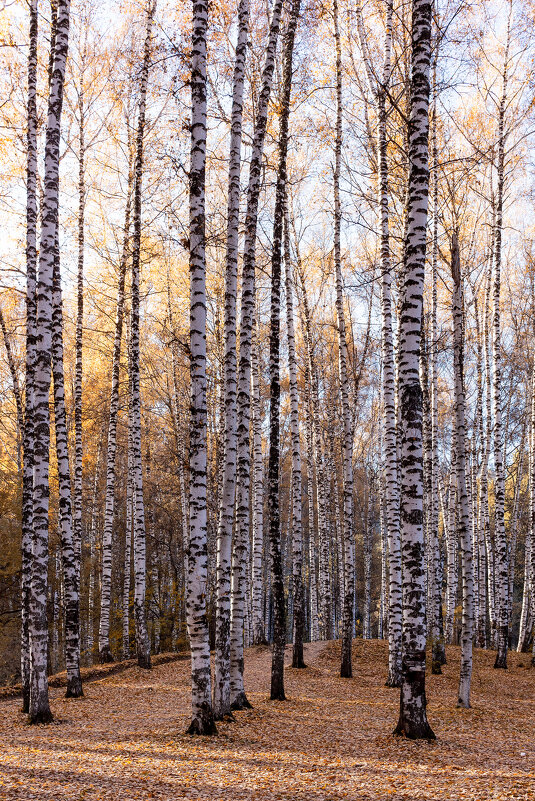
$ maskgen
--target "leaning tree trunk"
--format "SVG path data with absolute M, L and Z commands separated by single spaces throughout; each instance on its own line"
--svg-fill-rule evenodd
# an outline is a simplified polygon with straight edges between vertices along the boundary
M 141 433 L 140 358 L 140 270 L 143 151 L 148 77 L 151 55 L 151 33 L 153 18 L 155 11 L 155 0 L 149 0 L 144 48 L 144 55 L 141 75 L 136 146 L 133 214 L 132 260 L 132 298 L 129 373 L 131 400 L 129 414 L 132 431 L 132 447 L 134 535 L 134 614 L 137 656 L 139 666 L 147 669 L 151 668 L 150 645 L 147 628 L 145 603 L 146 591 L 146 535 L 143 484 Z
M 66 697 L 79 697 L 83 695 L 80 673 L 80 646 L 79 581 L 80 570 L 73 529 L 71 485 L 68 443 L 68 434 L 65 401 L 64 374 L 63 321 L 59 249 L 58 245 L 55 259 L 53 281 L 52 342 L 52 367 L 54 391 L 54 421 L 59 489 L 59 509 L 64 590 L 65 628 L 65 659 L 67 675 L 67 684 Z
M 336 307 L 338 338 L 338 367 L 343 425 L 343 548 L 344 584 L 341 665 L 340 673 L 342 677 L 352 677 L 352 646 L 354 622 L 355 568 L 353 527 L 353 430 L 350 406 L 350 392 L 348 372 L 348 355 L 344 307 L 341 256 L 341 223 L 340 182 L 342 147 L 342 59 L 338 9 L 338 1 L 334 0 L 333 7 L 336 60 L 336 120 L 334 186 L 334 257 L 336 296 Z
M 187 622 L 191 651 L 192 685 L 192 720 L 187 733 L 205 735 L 216 734 L 212 708 L 209 633 L 206 614 L 207 568 L 207 424 L 206 387 L 206 270 L 205 193 L 206 143 L 206 47 L 208 12 L 206 0 L 196 0 L 193 10 L 191 70 L 191 143 L 189 181 L 190 308 L 190 378 L 191 384 L 190 439 L 189 535 L 188 540 L 186 602 Z
M 409 170 L 407 201 L 407 225 L 403 255 L 403 299 L 400 318 L 399 367 L 401 430 L 401 535 L 403 595 L 402 678 L 399 721 L 394 733 L 414 739 L 435 737 L 426 717 L 425 676 L 425 571 L 423 519 L 422 393 L 419 378 L 419 361 L 426 248 L 426 234 L 429 180 L 428 157 L 428 117 L 430 86 L 429 80 L 431 29 L 431 4 L 426 0 L 412 0 L 412 55 L 410 109 L 408 128 Z
M 299 423 L 299 399 L 293 301 L 294 297 L 293 280 L 290 249 L 289 217 L 287 205 L 285 205 L 284 243 L 286 312 L 288 348 L 291 444 L 292 454 L 291 492 L 291 511 L 293 571 L 292 581 L 293 593 L 293 645 L 292 668 L 304 668 L 303 642 L 305 618 L 305 603 L 303 579 L 303 543 L 302 520 L 302 477 Z
M 466 471 L 466 438 L 464 372 L 464 336 L 462 287 L 460 257 L 457 236 L 454 232 L 451 247 L 451 269 L 454 284 L 452 298 L 454 353 L 454 384 L 456 439 L 457 446 L 456 466 L 459 512 L 459 535 L 462 557 L 462 611 L 461 660 L 458 705 L 466 708 L 470 708 L 470 689 L 472 669 L 472 654 L 474 611 L 474 589 L 472 539 L 469 501 L 467 492 Z
M 236 506 L 236 523 L 232 559 L 231 594 L 231 644 L 230 667 L 231 705 L 234 710 L 250 706 L 245 693 L 243 681 L 243 641 L 246 571 L 249 534 L 251 462 L 250 455 L 250 397 L 251 375 L 251 345 L 255 303 L 255 250 L 263 149 L 267 125 L 269 100 L 272 86 L 282 6 L 282 0 L 276 0 L 273 7 L 265 61 L 262 76 L 262 86 L 257 107 L 250 164 L 243 257 L 242 289 L 240 317 L 240 343 L 238 376 L 237 471 L 238 480 Z
M 240 0 L 238 11 L 238 38 L 236 48 L 233 82 L 233 96 L 229 161 L 227 237 L 225 287 L 224 424 L 225 428 L 224 449 L 224 466 L 217 543 L 216 587 L 217 595 L 216 618 L 216 648 L 214 690 L 214 714 L 217 720 L 230 713 L 230 586 L 232 543 L 236 489 L 237 406 L 236 307 L 237 284 L 242 124 L 243 98 L 248 37 L 249 11 L 250 7 L 249 0 Z
M 30 693 L 29 716 L 31 723 L 49 722 L 53 719 L 49 704 L 47 672 L 48 627 L 47 618 L 49 510 L 49 463 L 50 429 L 49 399 L 51 376 L 53 272 L 56 255 L 56 244 L 58 231 L 60 131 L 64 81 L 68 46 L 70 0 L 58 0 L 53 64 L 49 92 L 45 155 L 45 167 L 38 282 L 33 416 L 34 426 L 34 517 L 33 558 L 30 597 Z
M 27 195 L 26 218 L 26 336 L 25 373 L 25 406 L 23 440 L 22 534 L 21 545 L 21 662 L 22 710 L 26 714 L 29 710 L 30 692 L 30 651 L 29 628 L 33 532 L 33 516 L 34 412 L 34 383 L 37 306 L 36 289 L 37 267 L 37 64 L 38 26 L 37 0 L 30 0 L 28 72 L 26 189 Z

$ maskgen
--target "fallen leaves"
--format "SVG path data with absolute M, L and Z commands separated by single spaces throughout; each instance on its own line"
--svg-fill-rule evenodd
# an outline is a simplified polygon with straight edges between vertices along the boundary
M 476 650 L 472 710 L 455 709 L 459 649 L 448 649 L 448 663 L 442 676 L 428 677 L 429 716 L 438 738 L 437 742 L 413 742 L 392 737 L 398 706 L 398 691 L 384 687 L 387 645 L 383 642 L 360 642 L 355 646 L 354 679 L 339 678 L 339 643 L 315 643 L 304 646 L 308 669 L 286 671 L 286 689 L 289 700 L 283 704 L 268 701 L 271 653 L 266 649 L 249 649 L 246 661 L 246 686 L 255 709 L 235 713 L 235 722 L 220 723 L 218 738 L 191 738 L 184 734 L 189 721 L 189 662 L 159 664 L 149 674 L 136 666 L 86 685 L 84 699 L 64 700 L 61 690 L 52 690 L 54 714 L 64 722 L 54 727 L 27 727 L 16 700 L 3 701 L 0 722 L 0 799 L 130 801 L 137 799 L 223 801 L 338 801 L 345 798 L 354 801 L 434 801 L 510 799 L 535 801 L 535 753 L 531 746 L 535 697 L 532 670 L 516 671 L 517 654 L 510 655 L 511 671 L 493 671 L 493 654 Z

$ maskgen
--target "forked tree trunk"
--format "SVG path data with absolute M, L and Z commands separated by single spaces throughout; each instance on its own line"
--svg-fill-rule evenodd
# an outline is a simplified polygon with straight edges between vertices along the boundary
M 206 144 L 206 55 L 208 11 L 206 0 L 197 0 L 193 9 L 191 67 L 191 142 L 189 182 L 190 344 L 190 379 L 191 383 L 190 438 L 189 530 L 187 560 L 186 604 L 187 622 L 191 651 L 192 685 L 192 721 L 187 731 L 191 734 L 209 735 L 217 733 L 212 710 L 209 632 L 206 614 L 207 574 L 207 420 L 206 393 L 206 271 L 205 194 Z
M 233 81 L 233 93 L 228 182 L 227 239 L 225 285 L 224 366 L 224 464 L 217 541 L 216 589 L 217 595 L 216 618 L 216 648 L 214 690 L 214 715 L 217 720 L 230 714 L 230 584 L 233 530 L 236 492 L 237 406 L 236 308 L 237 286 L 240 186 L 243 97 L 248 37 L 249 11 L 249 0 L 240 0 L 238 11 L 238 30 Z
M 425 686 L 425 573 L 423 516 L 422 394 L 419 379 L 419 360 L 425 266 L 427 213 L 429 181 L 428 156 L 428 117 L 430 86 L 429 77 L 431 29 L 431 4 L 426 0 L 412 0 L 412 55 L 410 113 L 408 128 L 409 170 L 407 202 L 407 226 L 403 255 L 404 288 L 400 320 L 399 368 L 401 428 L 401 536 L 403 593 L 402 678 L 399 721 L 394 733 L 414 739 L 435 737 L 427 720 Z
M 51 377 L 53 276 L 58 232 L 60 131 L 64 81 L 68 46 L 70 0 L 58 0 L 53 63 L 49 92 L 47 126 L 45 145 L 45 168 L 37 294 L 37 315 L 35 361 L 33 418 L 34 422 L 34 527 L 30 600 L 30 693 L 29 718 L 32 723 L 47 723 L 53 719 L 49 704 L 47 672 L 48 629 L 47 614 L 49 513 L 49 464 L 50 430 L 49 398 Z

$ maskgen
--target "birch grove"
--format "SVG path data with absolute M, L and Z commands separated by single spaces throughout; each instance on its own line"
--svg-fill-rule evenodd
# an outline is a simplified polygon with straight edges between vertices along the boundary
M 3 220 L 0 302 L 0 401 L 2 405 L 2 569 L 0 577 L 0 680 L 21 689 L 23 710 L 33 724 L 62 716 L 49 701 L 48 676 L 64 672 L 69 704 L 86 693 L 92 665 L 135 660 L 146 671 L 180 651 L 191 661 L 191 735 L 212 735 L 243 720 L 258 697 L 247 666 L 271 651 L 270 707 L 280 714 L 321 654 L 337 658 L 344 691 L 354 697 L 363 679 L 361 653 L 378 647 L 384 691 L 400 710 L 388 733 L 421 740 L 442 736 L 426 698 L 455 671 L 459 708 L 477 707 L 478 668 L 487 657 L 500 672 L 535 656 L 535 262 L 531 205 L 533 39 L 522 0 L 458 7 L 421 0 L 335 0 L 320 7 L 280 1 L 228 0 L 216 8 L 202 0 L 185 7 L 76 0 L 32 0 L 22 9 L 5 9 L 14 36 L 0 54 L 3 87 L 0 192 Z

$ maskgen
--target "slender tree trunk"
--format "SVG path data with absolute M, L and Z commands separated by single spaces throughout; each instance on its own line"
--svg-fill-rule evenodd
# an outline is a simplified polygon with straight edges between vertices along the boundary
M 400 718 L 394 733 L 414 739 L 435 737 L 426 717 L 425 676 L 425 572 L 423 522 L 422 394 L 419 379 L 419 358 L 424 284 L 429 177 L 428 160 L 428 116 L 430 85 L 429 80 L 431 25 L 431 4 L 426 0 L 412 0 L 412 56 L 410 114 L 408 129 L 409 169 L 407 204 L 407 226 L 403 256 L 404 287 L 400 321 L 399 370 L 402 441 L 401 446 L 401 534 L 403 601 L 402 666 L 403 675 L 400 697 Z
M 83 695 L 80 668 L 79 561 L 76 549 L 73 527 L 71 488 L 67 424 L 65 404 L 62 296 L 61 291 L 59 249 L 58 245 L 55 259 L 53 281 L 52 342 L 52 365 L 54 392 L 54 421 L 58 472 L 61 543 L 64 589 L 65 629 L 65 657 L 67 673 L 67 684 L 66 697 L 79 697 Z
M 355 568 L 353 529 L 353 434 L 348 371 L 348 359 L 343 292 L 341 256 L 341 223 L 340 182 L 342 147 L 342 58 L 338 8 L 338 0 L 333 0 L 333 10 L 336 59 L 336 114 L 335 163 L 333 180 L 334 196 L 334 257 L 336 296 L 336 306 L 338 337 L 338 367 L 343 425 L 343 526 L 344 588 L 341 657 L 341 677 L 352 677 L 352 646 L 354 622 Z
M 511 14 L 510 6 L 508 22 L 506 50 L 504 60 L 502 97 L 500 102 L 498 122 L 498 176 L 496 210 L 493 297 L 493 363 L 494 369 L 493 382 L 494 421 L 495 509 L 495 573 L 496 591 L 497 653 L 494 667 L 507 669 L 507 660 L 509 623 L 508 616 L 508 575 L 507 542 L 505 527 L 505 472 L 503 456 L 504 439 L 503 435 L 501 390 L 502 377 L 501 330 L 501 315 L 500 310 L 503 209 L 505 136 L 505 110 L 507 95 L 507 77 Z
M 83 466 L 82 415 L 83 338 L 84 292 L 84 235 L 85 213 L 85 119 L 84 94 L 84 77 L 86 54 L 83 50 L 80 68 L 80 84 L 78 98 L 79 124 L 78 181 L 77 284 L 77 306 L 75 352 L 74 412 L 75 432 L 74 489 L 73 498 L 73 544 L 75 557 L 77 593 L 80 591 L 81 546 L 82 542 Z
M 155 0 L 149 0 L 144 48 L 144 54 L 140 84 L 140 94 L 136 140 L 135 174 L 133 213 L 132 262 L 132 298 L 129 375 L 131 389 L 130 422 L 132 429 L 132 455 L 134 510 L 134 612 L 138 665 L 143 668 L 150 669 L 151 665 L 149 640 L 147 628 L 145 603 L 146 591 L 146 536 L 143 482 L 141 433 L 140 355 L 140 269 L 142 193 L 143 161 L 143 144 L 145 123 L 147 87 L 151 56 L 151 44 L 152 26 L 155 9 Z
M 251 345 L 255 300 L 255 250 L 263 148 L 267 125 L 269 100 L 272 86 L 282 6 L 282 0 L 276 0 L 273 7 L 265 61 L 262 76 L 262 86 L 257 107 L 250 164 L 245 231 L 240 319 L 240 343 L 238 376 L 237 473 L 238 481 L 236 507 L 236 523 L 232 559 L 231 596 L 231 645 L 230 668 L 231 708 L 240 709 L 250 706 L 246 696 L 243 681 L 243 648 L 244 592 L 247 546 L 249 536 L 251 463 L 249 438 L 250 434 Z
M 205 193 L 206 143 L 206 43 L 208 12 L 206 0 L 197 0 L 193 9 L 191 68 L 191 96 L 192 104 L 190 169 L 189 173 L 190 269 L 190 377 L 191 385 L 190 444 L 189 536 L 188 540 L 186 609 L 191 652 L 192 682 L 192 721 L 187 731 L 191 734 L 211 735 L 217 733 L 212 710 L 209 635 L 206 613 L 207 573 L 207 419 L 206 396 L 206 270 Z
M 229 161 L 227 238 L 225 288 L 224 424 L 225 428 L 224 440 L 225 456 L 217 541 L 217 561 L 216 574 L 217 596 L 216 621 L 216 649 L 214 691 L 214 717 L 219 720 L 230 713 L 230 584 L 232 549 L 232 538 L 236 492 L 237 404 L 236 308 L 237 286 L 241 153 L 243 98 L 248 37 L 249 11 L 249 0 L 240 0 L 238 11 L 238 30 L 233 81 L 233 97 Z
M 133 518 L 133 498 L 134 494 L 132 460 L 133 462 L 132 445 L 132 433 L 131 426 L 128 426 L 128 432 L 126 505 L 125 528 L 124 574 L 123 579 L 123 622 L 122 645 L 122 655 L 123 659 L 130 659 L 130 596 L 131 574 L 132 548 Z
M 456 439 L 457 446 L 456 465 L 459 511 L 459 534 L 462 557 L 462 590 L 463 598 L 462 611 L 461 662 L 458 698 L 458 705 L 466 708 L 470 708 L 470 689 L 472 669 L 472 654 L 474 611 L 474 594 L 473 561 L 470 509 L 466 481 L 466 437 L 464 371 L 464 341 L 463 300 L 460 257 L 457 236 L 454 232 L 451 247 L 451 265 L 453 284 L 452 302 L 454 350 L 454 380 Z
M 293 562 L 293 645 L 292 668 L 304 668 L 303 644 L 305 617 L 305 603 L 303 579 L 303 542 L 302 519 L 302 476 L 299 422 L 299 398 L 297 374 L 297 362 L 294 319 L 294 286 L 290 250 L 290 239 L 288 209 L 286 205 L 285 210 L 284 245 L 285 265 L 285 284 L 290 398 L 290 416 L 292 459 L 292 495 L 291 515 Z
M 119 405 L 120 367 L 125 301 L 125 284 L 126 272 L 129 254 L 131 205 L 133 182 L 133 169 L 130 163 L 125 211 L 122 250 L 119 271 L 116 317 L 112 363 L 112 375 L 109 412 L 106 469 L 106 488 L 104 522 L 102 538 L 102 553 L 99 641 L 99 658 L 101 662 L 113 662 L 109 641 L 111 593 L 112 567 L 112 545 L 115 503 L 115 469 L 117 445 L 117 422 Z
M 37 313 L 33 411 L 34 429 L 34 527 L 30 600 L 30 693 L 29 718 L 32 723 L 46 723 L 52 721 L 48 693 L 47 668 L 48 628 L 47 624 L 49 505 L 49 457 L 50 435 L 49 397 L 51 377 L 53 273 L 56 254 L 59 196 L 59 144 L 65 70 L 68 48 L 69 19 L 70 5 L 69 0 L 58 0 L 53 61 L 49 93 L 45 154 L 45 169 L 37 293 Z
M 263 489 L 263 476 L 264 468 L 262 446 L 262 422 L 260 398 L 260 371 L 258 353 L 258 328 L 256 328 L 251 355 L 251 369 L 252 391 L 251 405 L 252 413 L 253 443 L 253 548 L 252 583 L 252 592 L 253 644 L 266 644 L 263 609 L 262 607 L 264 566 L 263 561 L 264 538 L 263 511 L 264 496 Z
M 282 253 L 284 214 L 287 184 L 287 165 L 288 135 L 291 97 L 293 52 L 301 0 L 293 0 L 285 36 L 278 152 L 278 164 L 275 201 L 271 269 L 270 365 L 270 424 L 268 476 L 268 499 L 272 586 L 274 609 L 274 628 L 271 677 L 271 700 L 285 700 L 284 683 L 284 660 L 286 636 L 286 620 L 283 566 L 281 546 L 280 494 L 280 306 Z
M 37 62 L 38 28 L 37 0 L 29 0 L 29 43 L 28 68 L 26 189 L 27 195 L 26 219 L 26 326 L 24 439 L 23 444 L 24 455 L 22 499 L 21 582 L 21 658 L 22 712 L 29 713 L 30 693 L 30 647 L 29 630 L 34 516 L 33 501 L 34 429 L 34 383 L 37 312 L 36 282 L 37 278 L 37 121 Z

